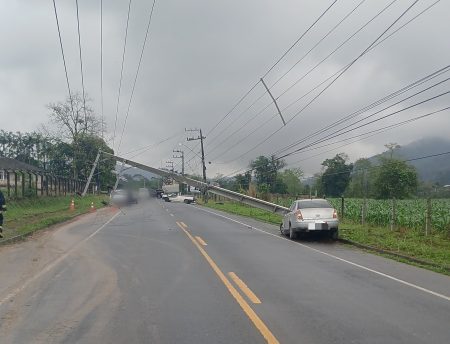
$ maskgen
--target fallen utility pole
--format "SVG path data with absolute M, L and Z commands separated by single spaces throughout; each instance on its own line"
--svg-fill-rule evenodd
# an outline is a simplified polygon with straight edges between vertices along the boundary
M 180 183 L 184 183 L 206 192 L 210 192 L 227 198 L 236 201 L 258 208 L 268 211 L 280 214 L 284 214 L 290 210 L 285 207 L 236 192 L 212 185 L 209 185 L 203 182 L 192 179 L 185 176 L 164 170 L 151 167 L 140 163 L 116 156 L 110 153 L 103 152 L 101 153 L 110 156 L 117 161 L 152 173 L 162 177 L 171 178 Z

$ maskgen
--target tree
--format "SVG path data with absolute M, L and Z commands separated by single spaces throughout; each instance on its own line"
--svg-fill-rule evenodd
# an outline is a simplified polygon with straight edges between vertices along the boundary
M 246 174 L 237 174 L 235 177 L 236 189 L 239 190 L 246 191 L 250 188 L 249 187 L 251 180 L 251 173 L 252 172 L 248 171 L 244 173 Z
M 65 102 L 52 103 L 47 106 L 51 111 L 49 115 L 51 123 L 56 126 L 57 133 L 53 133 L 48 128 L 44 127 L 44 131 L 48 133 L 52 136 L 58 138 L 62 141 L 69 143 L 73 146 L 73 177 L 78 179 L 80 171 L 79 168 L 84 163 L 80 160 L 83 152 L 80 146 L 80 138 L 87 137 L 99 136 L 103 126 L 101 122 L 94 113 L 91 107 L 85 104 L 83 97 L 78 93 L 74 93 L 71 98 L 67 98 Z M 91 101 L 89 98 L 87 102 Z
M 416 192 L 418 185 L 418 180 L 415 168 L 402 160 L 383 157 L 379 159 L 381 163 L 376 175 L 374 186 L 375 186 L 376 197 L 385 199 L 394 197 L 399 199 L 407 197 Z
M 283 168 L 286 164 L 284 160 L 277 159 L 273 156 L 269 158 L 264 156 L 260 156 L 255 160 L 250 162 L 250 167 L 254 172 L 258 189 L 260 189 L 260 192 L 272 192 L 275 188 L 277 177 L 278 171 Z
M 97 136 L 91 135 L 81 135 L 78 139 L 78 145 L 80 150 L 78 158 L 75 165 L 79 174 L 79 178 L 86 180 L 88 177 L 92 168 L 93 163 L 99 151 L 100 150 L 107 153 L 113 154 L 113 150 L 109 147 L 107 145 L 104 140 Z M 116 177 L 112 172 L 115 168 L 116 163 L 114 159 L 108 158 L 104 159 L 104 155 L 98 165 L 96 176 L 101 176 L 97 180 L 99 186 L 104 188 L 114 185 Z
M 388 149 L 389 153 L 390 159 L 392 159 L 394 154 L 394 152 L 397 148 L 397 150 L 401 148 L 401 146 L 396 143 L 390 143 L 383 145 Z
M 303 187 L 300 179 L 303 177 L 303 171 L 299 168 L 293 168 L 291 169 L 285 169 L 284 171 L 280 172 L 279 176 L 285 185 L 286 187 L 286 192 L 290 195 L 294 196 L 298 195 L 303 191 Z
M 321 178 L 322 190 L 325 195 L 334 197 L 338 197 L 342 195 L 347 187 L 349 183 L 350 179 L 350 174 L 352 170 L 353 166 L 352 164 L 347 164 L 348 156 L 344 153 L 340 153 L 331 159 L 327 159 L 321 164 L 326 168 Z
M 369 159 L 361 158 L 354 163 L 353 170 L 351 174 L 351 179 L 347 188 L 345 192 L 346 196 L 360 198 L 373 196 L 373 185 L 375 177 L 375 172 L 372 167 L 372 164 Z

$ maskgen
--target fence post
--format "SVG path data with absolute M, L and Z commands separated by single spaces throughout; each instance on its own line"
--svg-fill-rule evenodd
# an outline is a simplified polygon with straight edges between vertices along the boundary
M 391 217 L 390 228 L 392 232 L 395 228 L 396 209 L 396 204 L 395 197 L 392 198 L 391 215 Z
M 22 194 L 22 198 L 25 198 L 25 173 L 23 172 L 21 172 L 21 184 L 22 192 L 21 192 Z
M 363 217 L 362 219 L 363 223 L 362 222 L 363 226 L 366 222 L 367 212 L 367 199 L 368 198 L 364 197 L 363 202 Z
M 16 199 L 18 196 L 18 182 L 17 173 L 16 171 L 12 172 L 14 173 L 14 195 Z
M 28 182 L 29 196 L 33 195 L 32 194 L 32 176 L 31 172 L 28 172 L 28 178 L 29 178 Z
M 11 196 L 11 192 L 10 177 L 10 173 L 9 171 L 5 172 L 7 173 L 7 192 L 9 198 Z
M 35 195 L 37 198 L 38 194 L 38 174 L 34 174 L 35 180 Z
M 345 210 L 345 205 L 344 196 L 341 196 L 341 220 L 344 220 Z
M 432 207 L 431 198 L 427 198 L 427 202 L 426 207 L 427 207 L 426 211 L 425 226 L 425 235 L 431 234 L 432 226 L 431 228 L 432 214 Z

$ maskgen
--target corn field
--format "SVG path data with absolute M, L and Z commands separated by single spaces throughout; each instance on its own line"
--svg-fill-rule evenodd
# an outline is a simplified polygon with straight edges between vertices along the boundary
M 394 223 L 396 227 L 413 229 L 421 231 L 425 229 L 427 203 L 427 199 L 416 199 L 412 200 L 395 200 L 395 219 Z M 390 226 L 392 213 L 392 200 L 385 200 L 367 199 L 366 204 L 365 223 L 377 226 Z M 431 199 L 431 229 L 439 232 L 450 231 L 450 199 Z M 361 224 L 362 218 L 362 211 L 364 203 L 364 199 L 349 198 L 344 199 L 344 219 Z M 329 200 L 338 211 L 340 217 L 342 218 L 341 198 L 329 198 Z M 273 199 L 276 203 L 284 206 L 289 207 L 294 199 L 288 198 L 278 198 L 277 200 Z
M 417 199 L 413 200 L 395 200 L 395 217 L 394 222 L 397 227 L 421 230 L 425 228 L 427 201 L 426 199 Z M 391 222 L 392 212 L 392 200 L 380 200 L 368 199 L 367 202 L 365 217 L 365 223 L 380 226 L 389 226 Z M 431 202 L 431 229 L 438 231 L 450 231 L 450 199 L 433 199 Z M 362 211 L 364 203 L 364 199 L 351 199 L 349 198 L 344 200 L 344 219 L 356 222 L 361 222 L 362 216 Z M 328 199 L 334 206 L 342 217 L 341 198 Z

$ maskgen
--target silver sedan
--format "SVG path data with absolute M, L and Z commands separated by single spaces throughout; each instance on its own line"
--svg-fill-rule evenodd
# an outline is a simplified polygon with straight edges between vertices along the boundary
M 305 199 L 303 200 L 297 200 L 293 202 L 288 213 L 284 215 L 282 224 L 280 226 L 280 230 L 283 235 L 288 235 L 292 239 L 296 239 L 298 232 L 326 231 L 332 239 L 338 239 L 338 227 L 339 223 L 336 209 L 325 199 Z

